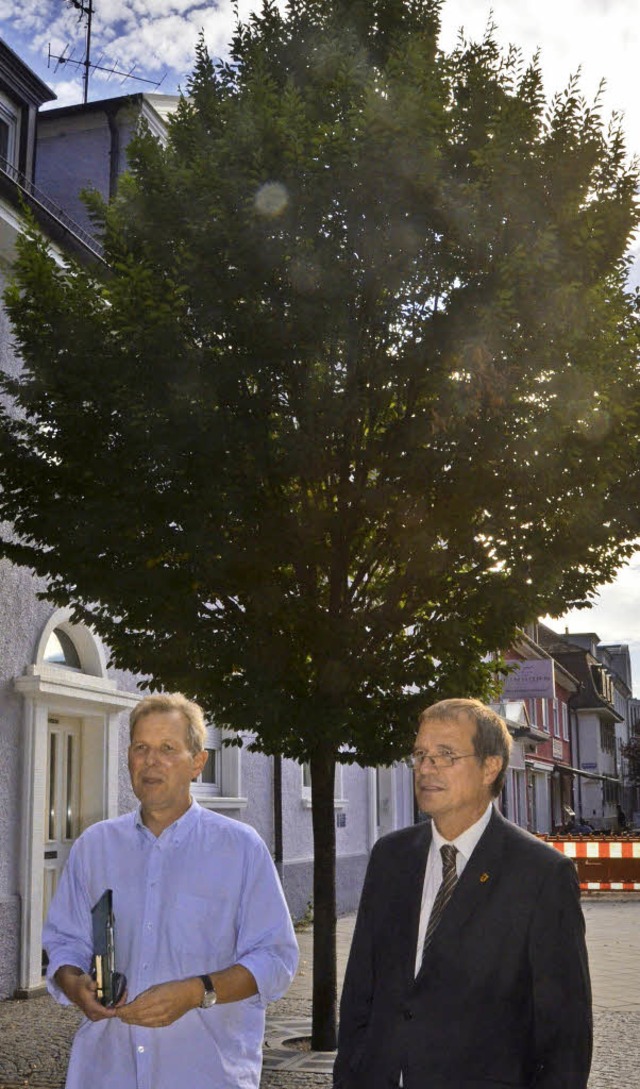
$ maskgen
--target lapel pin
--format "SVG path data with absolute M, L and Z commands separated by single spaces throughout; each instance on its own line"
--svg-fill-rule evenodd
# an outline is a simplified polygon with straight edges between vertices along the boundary
M 483 883 L 487 882 L 489 879 L 489 874 L 485 872 L 480 875 L 480 882 Z

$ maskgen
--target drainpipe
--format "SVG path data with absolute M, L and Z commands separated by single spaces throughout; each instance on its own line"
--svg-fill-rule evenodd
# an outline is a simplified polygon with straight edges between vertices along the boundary
M 568 696 L 567 705 L 571 714 L 572 727 L 571 731 L 572 735 L 572 756 L 574 756 L 575 763 L 578 769 L 581 770 L 580 753 L 580 742 L 577 712 L 571 705 L 577 693 Z M 581 819 L 584 819 L 582 800 L 582 776 L 578 774 L 577 779 L 578 807 L 576 807 L 574 800 L 574 810 L 576 809 Z
M 110 137 L 109 162 L 109 199 L 113 199 L 116 194 L 119 175 L 120 141 L 120 131 L 117 124 L 116 116 L 111 110 L 107 110 L 106 114 Z
M 274 817 L 274 862 L 282 884 L 284 884 L 283 876 L 283 828 L 282 805 L 282 757 L 274 754 L 273 761 L 273 795 Z

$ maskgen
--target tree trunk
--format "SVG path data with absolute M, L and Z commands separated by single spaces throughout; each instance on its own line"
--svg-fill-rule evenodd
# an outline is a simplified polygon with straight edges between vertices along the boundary
M 330 1051 L 336 1048 L 337 995 L 336 950 L 336 842 L 334 800 L 335 756 L 332 752 L 319 752 L 310 760 L 314 849 L 314 876 L 313 971 L 312 1050 Z

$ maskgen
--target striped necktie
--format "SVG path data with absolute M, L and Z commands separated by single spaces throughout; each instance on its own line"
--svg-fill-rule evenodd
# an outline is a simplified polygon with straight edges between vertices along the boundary
M 436 895 L 429 919 L 423 946 L 423 959 L 428 946 L 457 883 L 456 858 L 457 850 L 452 844 L 445 844 L 440 848 L 443 866 L 442 882 Z

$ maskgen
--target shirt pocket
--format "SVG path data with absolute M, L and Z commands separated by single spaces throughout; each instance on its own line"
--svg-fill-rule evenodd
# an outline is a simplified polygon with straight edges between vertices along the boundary
M 178 956 L 186 974 L 199 974 L 222 970 L 236 962 L 237 928 L 234 906 L 228 894 L 219 888 L 206 897 L 176 891 L 169 908 L 168 917 L 167 936 L 173 953 Z

